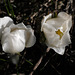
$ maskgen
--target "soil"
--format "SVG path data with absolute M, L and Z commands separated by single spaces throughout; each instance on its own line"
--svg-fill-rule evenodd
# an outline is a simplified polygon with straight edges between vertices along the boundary
M 4 53 L 2 50 L 2 46 L 0 44 L 0 75 L 29 75 L 32 71 L 35 73 L 32 74 L 35 75 L 75 75 L 75 25 L 74 27 L 75 16 L 74 11 L 75 13 L 75 2 L 72 0 L 0 0 L 0 18 L 5 17 L 3 16 L 8 16 L 12 18 L 15 24 L 21 23 L 22 22 L 26 25 L 31 25 L 31 26 L 34 30 L 35 35 L 37 38 L 36 44 L 33 47 L 29 48 L 25 48 L 23 52 L 21 52 L 21 57 L 20 55 L 19 61 L 17 65 L 14 65 L 11 61 L 9 57 L 9 54 L 8 53 Z M 50 14 L 48 13 L 53 13 L 54 16 L 56 14 L 62 11 L 66 12 L 71 15 L 72 15 L 72 21 L 73 25 L 70 31 L 71 39 L 72 43 L 68 46 L 67 46 L 65 50 L 65 54 L 64 55 L 60 55 L 56 53 L 51 49 L 50 49 L 49 53 L 48 51 L 45 55 L 45 52 L 47 48 L 47 47 L 44 42 L 44 39 L 39 39 L 44 35 L 41 35 L 41 21 L 43 17 L 44 16 Z M 42 60 L 40 64 L 35 71 L 33 69 L 35 65 L 43 54 L 44 54 L 43 60 Z

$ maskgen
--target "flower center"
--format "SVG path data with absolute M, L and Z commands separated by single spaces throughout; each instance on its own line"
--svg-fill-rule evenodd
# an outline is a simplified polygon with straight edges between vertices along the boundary
M 63 34 L 64 33 L 60 31 L 60 30 L 59 28 L 57 32 L 56 30 L 56 35 L 57 33 L 60 37 L 60 40 L 62 38 Z

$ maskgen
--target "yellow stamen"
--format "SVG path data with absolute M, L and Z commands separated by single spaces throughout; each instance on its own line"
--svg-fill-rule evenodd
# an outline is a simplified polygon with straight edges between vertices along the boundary
M 60 30 L 59 28 L 57 32 L 56 30 L 56 35 L 57 33 L 60 37 L 60 40 L 62 38 L 63 34 Z

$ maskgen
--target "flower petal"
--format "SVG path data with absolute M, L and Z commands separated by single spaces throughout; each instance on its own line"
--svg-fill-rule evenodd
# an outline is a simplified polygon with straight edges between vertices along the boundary
M 2 17 L 4 18 L 0 18 L 0 40 L 2 36 L 2 30 L 3 32 L 4 28 L 10 26 L 13 22 L 13 20 L 9 17 Z
M 20 30 L 18 29 L 22 30 L 26 30 L 28 28 L 22 23 L 20 23 L 16 25 L 14 24 L 13 24 L 9 27 L 12 29 L 18 30 L 16 29 Z
M 34 31 L 30 28 L 29 27 L 25 33 L 26 41 L 26 47 L 30 47 L 34 45 L 36 41 L 36 36 L 35 38 Z
M 35 38 L 34 32 L 30 25 L 26 26 L 22 23 L 20 23 L 16 25 L 17 27 L 17 28 L 25 30 L 25 35 L 26 43 L 26 47 L 30 47 L 34 45 L 36 41 L 36 36 Z
M 55 52 L 61 55 L 63 55 L 65 51 L 65 47 L 49 47 L 53 49 L 54 49 Z
M 64 12 L 60 12 L 59 14 L 58 12 L 58 17 L 63 18 L 65 20 L 69 19 L 70 18 L 70 14 L 69 16 L 68 14 Z
M 4 18 L 0 18 L 0 28 L 4 27 L 9 26 L 13 23 L 13 20 L 9 17 L 2 17 Z
M 47 46 L 51 45 L 53 41 L 54 36 L 55 37 L 54 33 L 55 35 L 55 29 L 51 26 L 45 24 L 42 29 L 46 38 L 46 42 Z
M 46 16 L 45 15 L 41 23 L 42 27 L 41 28 L 41 32 L 42 30 L 44 23 L 46 23 L 47 19 L 50 19 L 52 16 L 52 14 L 50 14 Z
M 62 26 L 62 25 L 64 21 L 62 18 L 52 18 L 54 19 L 50 19 L 46 21 L 46 23 L 52 26 L 56 29 L 57 29 Z
M 63 35 L 62 40 L 62 47 L 69 45 L 71 43 L 70 36 L 69 32 L 67 32 Z
M 25 46 L 25 41 L 24 32 L 25 34 L 24 30 L 17 30 L 11 33 L 6 34 L 8 35 L 4 34 L 2 37 L 2 40 L 1 40 L 3 51 L 8 53 L 12 53 L 13 54 L 18 53 L 24 50 Z

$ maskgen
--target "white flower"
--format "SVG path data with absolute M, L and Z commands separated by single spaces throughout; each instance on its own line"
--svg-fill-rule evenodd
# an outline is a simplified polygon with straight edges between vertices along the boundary
M 34 37 L 34 32 L 31 28 L 27 28 L 23 23 L 21 23 L 16 25 L 12 24 L 8 27 L 6 27 L 2 33 L 3 33 L 2 36 L 1 42 L 2 46 L 4 52 L 13 54 L 18 53 L 23 51 L 25 47 L 30 47 L 34 45 L 36 40 L 35 35 Z
M 41 25 L 42 23 L 41 30 L 42 31 L 43 31 L 46 38 L 46 45 L 51 48 L 55 50 L 54 51 L 58 53 L 59 54 L 63 55 L 65 50 L 65 46 L 66 46 L 71 43 L 69 31 L 70 31 L 72 24 L 72 16 L 71 16 L 64 12 L 60 12 L 56 18 L 51 18 L 52 16 L 52 14 L 50 14 L 44 17 L 44 20 L 43 18 Z
M 7 27 L 10 26 L 13 22 L 13 20 L 9 17 L 5 16 L 7 17 L 0 18 L 0 39 L 1 41 L 2 32 L 6 26 Z

